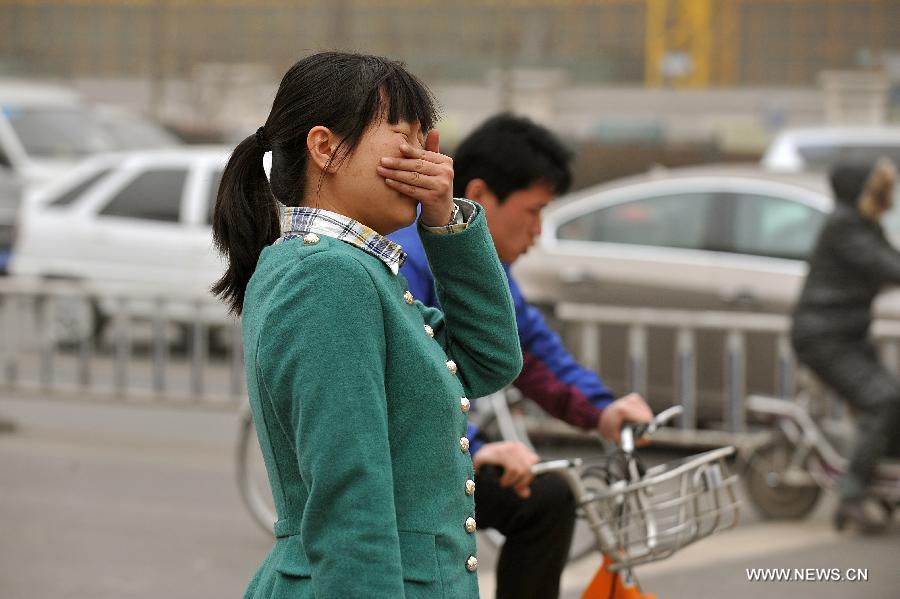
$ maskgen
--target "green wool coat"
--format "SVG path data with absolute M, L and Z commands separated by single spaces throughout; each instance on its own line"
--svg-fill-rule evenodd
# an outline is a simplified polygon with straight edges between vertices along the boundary
M 484 396 L 505 386 L 519 374 L 522 357 L 507 283 L 480 209 L 463 232 L 442 235 L 420 230 L 444 313 L 412 300 L 403 275 L 394 275 L 382 261 L 358 248 L 325 236 L 312 245 L 299 238 L 265 248 L 246 292 L 243 319 L 246 372 L 250 402 L 277 509 L 276 542 L 249 585 L 246 598 L 337 599 L 362 598 L 478 598 L 477 576 L 466 564 L 477 552 L 469 518 L 474 518 L 473 465 L 465 443 L 467 398 Z

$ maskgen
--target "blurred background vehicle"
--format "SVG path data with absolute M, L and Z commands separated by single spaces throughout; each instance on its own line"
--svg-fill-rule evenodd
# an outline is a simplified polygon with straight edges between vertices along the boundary
M 122 108 L 109 108 L 97 110 L 85 103 L 77 93 L 65 87 L 48 83 L 2 79 L 0 83 L 0 273 L 5 271 L 12 243 L 14 222 L 23 195 L 45 183 L 57 179 L 83 159 L 96 153 L 141 147 L 160 147 L 180 144 L 176 137 L 164 131 L 161 127 Z
M 111 140 L 116 150 L 139 150 L 167 148 L 183 145 L 181 139 L 154 121 L 140 114 L 123 107 L 114 105 L 98 105 L 93 107 L 92 113 L 94 118 L 104 130 Z
M 561 302 L 577 302 L 634 308 L 659 308 L 697 311 L 735 311 L 788 315 L 807 271 L 805 261 L 833 204 L 826 176 L 820 173 L 772 173 L 751 165 L 658 169 L 647 174 L 581 190 L 547 208 L 538 245 L 515 264 L 514 271 L 526 297 L 549 308 Z M 706 333 L 699 335 L 698 414 L 702 418 L 721 418 L 724 340 L 722 334 Z M 651 332 L 649 364 L 648 396 L 656 409 L 670 405 L 675 398 L 672 365 L 676 341 L 671 333 Z M 772 336 L 759 335 L 748 339 L 747 385 L 750 392 L 772 394 L 777 378 Z M 626 386 L 627 339 L 623 327 L 603 330 L 600 361 L 604 378 L 616 389 Z M 879 300 L 879 316 L 900 318 L 900 292 Z M 900 240 L 900 219 L 896 210 L 886 221 L 889 233 Z
M 761 160 L 761 165 L 768 170 L 783 172 L 813 171 L 826 172 L 839 161 L 862 162 L 874 162 L 881 157 L 887 157 L 900 165 L 900 127 L 845 127 L 827 127 L 788 129 L 778 134 L 766 150 Z
M 189 147 L 104 154 L 89 158 L 61 178 L 27 195 L 20 214 L 10 272 L 13 276 L 64 279 L 82 284 L 86 290 L 127 290 L 131 296 L 148 298 L 176 294 L 204 297 L 225 266 L 212 246 L 210 219 L 221 174 L 228 156 L 227 148 L 214 146 Z M 101 331 L 92 314 L 104 320 L 117 308 L 108 301 L 81 315 L 82 323 L 73 326 L 81 334 Z M 168 303 L 169 318 L 186 322 L 197 316 L 197 310 L 189 304 Z M 151 317 L 156 309 L 154 302 L 131 300 L 127 309 L 133 317 Z M 212 323 L 226 323 L 225 307 L 210 303 L 201 313 Z
M 0 250 L 4 255 L 0 269 L 5 264 L 12 239 L 13 224 L 20 200 L 24 191 L 63 173 L 90 153 L 114 149 L 112 141 L 98 124 L 92 120 L 88 111 L 74 92 L 57 86 L 29 82 L 1 81 L 0 86 L 0 181 Z

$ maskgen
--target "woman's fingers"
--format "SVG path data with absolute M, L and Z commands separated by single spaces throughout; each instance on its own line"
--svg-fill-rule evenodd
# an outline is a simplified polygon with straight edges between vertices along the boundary
M 426 215 L 428 222 L 441 220 L 446 217 L 446 205 L 452 201 L 453 172 L 451 159 L 436 152 L 414 148 L 408 144 L 401 144 L 401 150 L 405 157 L 383 157 L 377 168 L 378 175 L 384 177 L 388 186 L 423 203 L 423 212 L 433 204 L 440 213 L 439 218 L 433 219 L 430 211 Z M 427 147 L 437 149 L 438 135 L 430 132 L 426 140 Z
M 408 158 L 420 159 L 439 164 L 452 164 L 452 159 L 448 156 L 441 154 L 438 152 L 425 149 L 417 148 L 407 143 L 400 144 L 401 153 Z M 430 147 L 428 144 L 431 139 L 438 139 L 432 136 L 433 132 L 436 136 L 436 130 L 429 132 L 429 136 L 426 141 L 426 147 L 436 148 L 437 146 L 432 142 Z
M 380 176 L 414 186 L 432 190 L 442 189 L 448 184 L 441 176 L 440 166 L 430 163 L 426 163 L 431 166 L 421 166 L 417 164 L 410 164 L 408 168 L 390 168 L 383 166 L 377 167 L 377 171 Z M 415 163 L 420 161 L 411 161 Z
M 441 174 L 445 167 L 421 158 L 405 158 L 385 157 L 381 159 L 381 167 L 398 170 L 422 173 L 420 174 L 436 175 Z
M 453 162 L 451 158 L 439 153 L 439 133 L 433 129 L 426 137 L 424 149 L 405 143 L 400 144 L 401 157 L 383 157 L 377 169 L 378 174 L 384 178 L 387 185 L 405 195 L 413 198 L 421 204 L 420 221 L 427 226 L 445 226 L 453 213 Z
M 385 183 L 391 188 L 403 194 L 419 201 L 423 201 L 422 193 L 427 191 L 422 188 L 415 186 L 392 179 L 386 178 Z
M 436 129 L 431 129 L 428 133 L 425 142 L 425 150 L 430 152 L 439 154 L 439 131 Z
M 437 178 L 402 171 L 386 172 L 379 170 L 379 174 L 387 180 L 406 184 L 423 191 L 437 191 L 445 189 L 445 184 Z

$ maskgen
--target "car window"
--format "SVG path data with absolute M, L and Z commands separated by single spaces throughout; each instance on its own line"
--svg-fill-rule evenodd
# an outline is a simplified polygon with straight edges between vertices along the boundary
M 216 202 L 219 185 L 224 171 L 217 169 L 210 174 L 210 186 L 208 190 L 207 219 L 207 223 L 211 224 Z
M 187 173 L 186 169 L 169 169 L 144 172 L 125 187 L 101 210 L 100 215 L 134 218 L 170 222 L 179 221 L 182 196 Z
M 28 155 L 48 159 L 67 159 L 115 149 L 113 142 L 85 109 L 74 107 L 69 108 L 55 107 L 26 107 L 10 105 L 4 105 L 2 109 Z
M 566 240 L 590 241 L 648 245 L 677 248 L 700 249 L 704 247 L 704 230 L 715 196 L 711 193 L 700 193 L 677 194 L 645 198 L 605 207 L 572 219 L 559 227 L 558 238 Z
M 109 173 L 111 169 L 102 169 L 91 176 L 64 190 L 51 201 L 47 205 L 57 207 L 66 206 L 72 203 L 80 197 L 98 181 Z
M 133 150 L 174 147 L 181 144 L 179 139 L 157 124 L 140 116 L 133 114 L 105 111 L 94 113 L 94 118 L 98 122 L 117 148 L 123 150 Z
M 790 259 L 805 259 L 811 251 L 825 218 L 824 213 L 806 204 L 778 197 L 750 194 L 731 194 L 735 205 L 734 252 Z

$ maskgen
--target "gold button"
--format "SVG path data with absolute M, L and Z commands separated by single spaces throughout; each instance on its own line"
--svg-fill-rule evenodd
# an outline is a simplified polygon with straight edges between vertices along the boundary
M 414 297 L 412 293 L 409 290 L 405 291 L 403 296 L 406 303 L 411 305 L 414 301 Z
M 475 490 L 475 482 L 472 480 L 466 480 L 465 485 L 465 490 L 466 494 L 470 496 L 474 494 Z
M 434 337 L 434 333 L 433 328 L 426 324 L 424 326 L 425 331 L 429 337 L 433 338 Z
M 465 530 L 470 534 L 475 532 L 476 528 L 476 522 L 474 518 L 470 517 L 465 520 Z
M 469 444 L 469 440 L 465 437 L 461 437 L 459 443 L 461 451 L 466 452 L 468 452 L 470 443 Z
M 463 413 L 468 413 L 470 409 L 471 404 L 469 399 L 463 396 L 460 400 L 460 406 Z
M 450 373 L 455 375 L 457 373 L 458 369 L 456 363 L 452 360 L 448 360 L 446 363 L 448 369 Z
M 477 568 L 478 562 L 476 556 L 470 556 L 466 561 L 466 569 L 470 572 L 475 572 Z
M 308 233 L 304 235 L 303 240 L 305 245 L 313 245 L 318 244 L 320 240 L 319 236 L 314 233 Z

